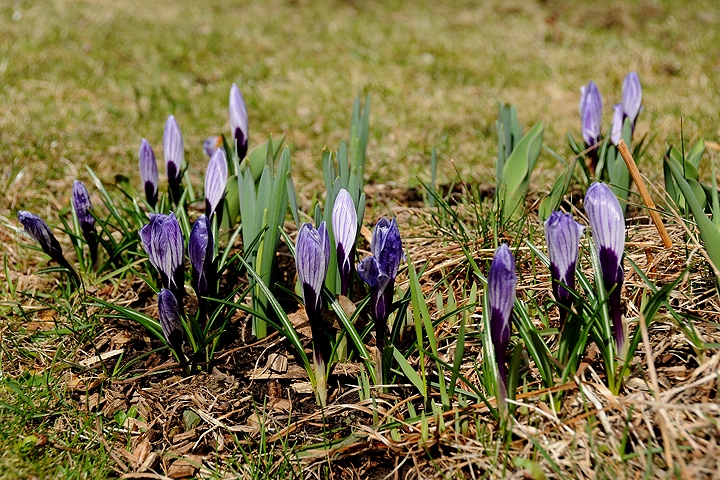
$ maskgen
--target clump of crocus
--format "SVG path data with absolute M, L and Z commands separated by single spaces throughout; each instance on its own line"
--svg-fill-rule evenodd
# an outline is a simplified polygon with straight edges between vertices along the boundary
M 79 180 L 75 180 L 72 187 L 72 191 L 71 202 L 79 224 L 83 236 L 88 246 L 92 264 L 95 265 L 97 258 L 97 249 L 98 245 L 97 234 L 95 226 L 96 222 L 91 212 L 92 206 L 89 192 L 83 183 Z
M 205 191 L 205 213 L 210 222 L 212 221 L 213 215 L 218 212 L 218 223 L 220 222 L 228 176 L 228 168 L 225 150 L 217 148 L 210 158 L 206 172 L 204 185 Z
M 67 269 L 76 286 L 81 284 L 79 277 L 73 268 L 65 258 L 59 243 L 47 224 L 41 217 L 26 211 L 18 211 L 18 219 L 24 227 L 24 230 L 38 242 L 44 252 L 48 255 L 56 262 Z
M 165 127 L 163 138 L 163 152 L 165 160 L 167 177 L 168 177 L 169 189 L 171 200 L 174 204 L 178 204 L 181 194 L 180 190 L 182 173 L 182 168 L 184 164 L 184 147 L 182 133 L 173 115 L 169 115 Z
M 581 123 L 582 135 L 586 148 L 594 147 L 600 141 L 601 135 L 602 113 L 602 97 L 598 88 L 594 82 L 590 81 L 587 86 L 581 87 L 581 98 L 579 107 L 581 119 Z M 597 167 L 598 161 L 599 153 L 597 148 L 594 148 L 587 153 L 591 161 L 591 166 L 593 173 Z
M 575 271 L 578 258 L 580 239 L 583 233 L 584 227 L 575 221 L 569 213 L 565 214 L 559 211 L 554 211 L 544 224 L 544 232 L 549 254 L 553 296 L 560 305 L 560 331 L 563 327 L 568 313 L 572 306 L 573 299 L 566 287 L 574 290 L 575 280 Z
M 192 266 L 193 286 L 198 297 L 200 315 L 202 319 L 206 313 L 206 308 L 207 302 L 204 297 L 210 297 L 215 295 L 215 277 L 216 275 L 213 263 L 214 257 L 214 244 L 211 226 L 206 216 L 203 214 L 196 220 L 191 232 L 188 244 L 188 252 L 190 261 Z
M 391 310 L 394 288 L 394 284 L 403 255 L 402 243 L 399 230 L 395 219 L 381 218 L 374 227 L 370 247 L 372 255 L 362 260 L 357 267 L 358 276 L 370 286 L 371 294 L 370 307 L 376 330 L 376 344 L 380 355 L 382 355 L 385 344 L 388 318 Z
M 605 289 L 610 292 L 609 299 L 609 308 L 613 321 L 616 343 L 619 351 L 623 348 L 624 341 L 624 332 L 620 304 L 620 293 L 624 278 L 622 263 L 625 241 L 625 222 L 622 209 L 616 196 L 606 184 L 601 182 L 596 182 L 589 187 L 585 196 L 584 203 L 585 210 L 589 219 L 596 251 L 599 259 Z
M 232 140 L 240 160 L 244 159 L 247 153 L 248 147 L 248 116 L 245 101 L 237 85 L 233 84 L 230 91 L 229 108 Z
M 173 212 L 168 215 L 162 214 L 150 214 L 150 223 L 140 229 L 140 237 L 144 248 L 152 265 L 157 269 L 160 274 L 163 285 L 170 290 L 181 305 L 184 294 L 184 274 L 183 270 L 184 258 L 184 248 L 181 228 Z
M 358 227 L 357 212 L 351 196 L 347 190 L 343 188 L 338 194 L 335 201 L 332 213 L 332 225 L 336 248 L 338 269 L 340 273 L 341 287 L 341 295 L 347 296 L 348 294 L 352 271 L 354 264 L 355 247 Z
M 330 259 L 330 241 L 325 222 L 322 222 L 316 230 L 310 223 L 306 223 L 301 226 L 296 243 L 296 265 L 298 277 L 301 284 L 305 309 L 311 326 L 315 369 L 317 399 L 321 406 L 325 407 L 327 398 L 327 388 L 326 367 L 331 355 L 331 346 L 328 333 L 322 319 L 322 290 Z
M 511 331 L 510 320 L 516 296 L 516 289 L 517 281 L 515 265 L 515 260 L 507 244 L 503 244 L 496 251 L 492 260 L 487 280 L 488 299 L 490 314 L 490 331 L 496 359 L 498 366 L 498 372 L 499 376 L 497 384 L 500 391 L 496 393 L 500 404 L 504 404 L 507 397 L 507 375 L 506 360 Z
M 634 131 L 637 118 L 642 108 L 642 90 L 639 78 L 636 72 L 631 72 L 624 78 L 622 89 L 622 101 L 614 106 L 614 111 L 612 128 L 611 133 L 611 140 L 616 146 L 621 138 L 625 120 L 628 119 L 631 129 L 631 133 Z
M 152 208 L 155 208 L 158 198 L 159 175 L 155 155 L 148 141 L 143 138 L 138 153 L 138 161 L 140 174 L 146 199 Z

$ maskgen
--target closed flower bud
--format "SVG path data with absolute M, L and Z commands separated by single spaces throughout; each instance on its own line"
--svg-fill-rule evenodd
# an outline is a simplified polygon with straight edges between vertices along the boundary
M 337 261 L 340 274 L 341 284 L 341 294 L 347 297 L 348 293 L 353 264 L 358 225 L 356 208 L 348 191 L 342 188 L 336 197 L 332 213 L 332 224 L 337 254 Z
M 589 147 L 599 142 L 601 135 L 602 113 L 602 97 L 598 88 L 594 82 L 590 81 L 588 85 L 582 87 L 581 91 L 580 110 L 582 129 L 582 136 L 586 146 Z
M 613 116 L 611 134 L 611 141 L 616 147 L 622 137 L 622 135 L 624 120 L 623 112 L 622 108 L 622 104 L 615 104 L 613 110 L 614 111 Z
M 622 89 L 622 110 L 625 117 L 630 119 L 630 122 L 633 127 L 633 131 L 638 116 L 641 110 L 642 102 L 642 90 L 639 78 L 636 72 L 631 72 L 624 78 Z
M 376 326 L 376 342 L 381 354 L 384 347 L 387 322 L 392 304 L 394 284 L 403 255 L 402 243 L 399 230 L 395 219 L 381 218 L 374 228 L 370 247 L 372 255 L 362 260 L 357 268 L 359 277 L 371 287 L 371 310 Z
M 97 241 L 95 225 L 95 218 L 91 215 L 92 206 L 89 192 L 83 183 L 76 179 L 73 184 L 72 191 L 71 202 L 77 218 L 84 238 L 88 245 L 92 263 L 94 264 L 97 258 Z
M 18 219 L 24 227 L 24 230 L 39 243 L 43 251 L 59 264 L 68 270 L 72 278 L 79 287 L 80 280 L 76 272 L 65 258 L 63 254 L 61 246 L 47 224 L 41 217 L 26 211 L 18 211 Z
M 201 215 L 196 221 L 191 232 L 188 244 L 188 251 L 193 270 L 193 283 L 198 297 L 208 296 L 212 292 L 211 283 L 214 278 L 214 272 L 211 271 L 212 267 L 214 245 L 212 233 L 207 216 Z
M 492 260 L 487 280 L 488 298 L 490 313 L 490 331 L 500 376 L 498 384 L 501 390 L 497 395 L 504 400 L 507 396 L 507 378 L 506 359 L 511 330 L 510 320 L 516 296 L 516 289 L 517 281 L 515 265 L 515 260 L 507 244 L 503 244 L 496 251 Z
M 241 160 L 245 158 L 248 148 L 248 115 L 244 99 L 237 85 L 233 84 L 231 88 L 229 102 L 229 109 L 231 129 L 231 137 L 236 149 L 238 156 Z
M 222 201 L 224 197 L 228 176 L 228 169 L 226 156 L 223 149 L 216 149 L 210 158 L 206 172 L 204 185 L 205 191 L 206 215 L 210 220 L 217 210 L 222 207 Z
M 179 202 L 180 196 L 180 187 L 182 170 L 184 163 L 184 148 L 182 134 L 174 116 L 170 115 L 167 120 L 165 127 L 163 139 L 163 151 L 171 198 L 174 203 Z
M 584 205 L 590 224 L 595 247 L 600 263 L 604 285 L 607 291 L 612 290 L 609 300 L 610 311 L 613 318 L 617 346 L 620 350 L 624 343 L 624 334 L 620 306 L 620 292 L 624 279 L 624 273 L 622 263 L 625 241 L 625 222 L 623 212 L 616 196 L 606 184 L 601 182 L 595 182 L 587 191 L 584 201 Z
M 182 232 L 174 213 L 168 215 L 160 214 L 151 214 L 150 223 L 142 227 L 139 233 L 144 248 L 151 263 L 160 273 L 165 286 L 173 291 L 176 297 L 181 301 L 183 292 L 183 276 L 184 250 Z
M 578 258 L 580 239 L 583 233 L 584 227 L 573 220 L 572 215 L 554 211 L 544 224 L 544 231 L 549 254 L 553 293 L 556 301 L 568 309 L 572 306 L 572 296 L 565 286 L 573 289 L 575 284 L 575 271 Z M 560 318 L 561 330 L 568 311 L 560 308 Z
M 158 309 L 160 322 L 164 336 L 169 346 L 179 353 L 181 351 L 183 336 L 183 329 L 181 319 L 181 311 L 177 300 L 171 291 L 164 288 L 158 293 Z
M 322 302 L 322 290 L 330 259 L 330 239 L 324 222 L 321 223 L 317 230 L 309 223 L 303 224 L 299 232 L 296 244 L 296 262 L 297 274 L 301 284 L 306 312 L 310 323 L 313 340 L 313 348 L 317 398 L 321 406 L 325 406 L 327 395 L 326 367 L 332 353 L 331 346 L 321 314 Z
M 139 160 L 138 161 L 141 180 L 146 199 L 153 209 L 156 205 L 158 198 L 159 175 L 155 155 L 148 141 L 143 138 L 138 153 Z

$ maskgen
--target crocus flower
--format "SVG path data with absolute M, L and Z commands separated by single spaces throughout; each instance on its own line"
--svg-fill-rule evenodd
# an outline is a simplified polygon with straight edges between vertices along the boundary
M 245 158 L 248 148 L 248 115 L 244 99 L 237 85 L 233 84 L 231 88 L 229 102 L 229 108 L 231 129 L 232 139 L 237 151 L 238 156 L 241 160 Z
M 181 173 L 184 162 L 184 150 L 182 134 L 174 116 L 170 115 L 167 120 L 165 127 L 163 139 L 163 153 L 164 155 L 171 199 L 176 204 L 179 202 L 180 196 Z
M 572 296 L 565 286 L 573 289 L 575 284 L 575 270 L 578 258 L 579 242 L 583 233 L 584 227 L 572 219 L 572 215 L 554 211 L 544 224 L 544 231 L 549 255 L 553 294 L 557 302 L 567 309 L 560 308 L 560 320 L 561 330 L 564 325 L 568 310 L 572 305 Z
M 193 268 L 193 285 L 200 300 L 204 297 L 212 293 L 212 285 L 215 274 L 212 270 L 213 255 L 214 245 L 212 233 L 208 219 L 205 215 L 201 215 L 196 221 L 191 232 L 188 244 L 188 248 L 189 258 Z
M 387 327 L 387 322 L 392 304 L 394 282 L 397 275 L 400 262 L 403 256 L 402 243 L 398 227 L 395 219 L 381 218 L 374 228 L 370 246 L 372 255 L 362 260 L 357 267 L 358 276 L 370 286 L 371 292 L 371 313 L 374 319 L 376 328 L 376 341 L 379 352 L 383 352 Z
M 68 270 L 76 285 L 80 285 L 80 280 L 76 272 L 65 258 L 59 243 L 47 224 L 41 217 L 26 211 L 18 211 L 18 219 L 25 228 L 23 229 L 39 243 L 43 251 L 59 264 Z
M 622 104 L 615 104 L 613 108 L 614 112 L 613 117 L 611 133 L 611 142 L 616 146 L 617 146 L 622 136 L 623 125 L 624 119 L 623 113 Z
M 76 179 L 73 184 L 72 191 L 71 202 L 83 235 L 90 251 L 91 261 L 94 264 L 97 258 L 97 241 L 95 225 L 95 219 L 90 212 L 92 208 L 89 192 L 83 183 Z
M 492 260 L 487 280 L 488 299 L 490 314 L 490 333 L 495 352 L 499 375 L 498 384 L 500 391 L 497 396 L 502 403 L 507 397 L 507 380 L 506 359 L 511 330 L 510 319 L 515 300 L 517 280 L 514 258 L 507 244 L 503 244 L 496 251 Z
M 642 88 L 638 76 L 635 72 L 631 72 L 624 78 L 622 89 L 622 102 L 614 106 L 614 112 L 611 139 L 616 146 L 621 138 L 625 119 L 630 119 L 631 132 L 634 132 L 636 121 L 639 114 L 642 108 Z
M 341 294 L 347 297 L 349 288 L 351 274 L 354 262 L 353 261 L 358 224 L 357 219 L 357 212 L 351 196 L 347 190 L 341 189 L 336 198 L 332 213 L 332 224 L 336 247 L 338 267 L 340 272 L 341 286 Z
M 313 348 L 318 400 L 323 407 L 326 403 L 327 393 L 326 364 L 330 360 L 331 348 L 330 343 L 321 319 L 322 295 L 322 289 L 327 273 L 330 257 L 330 241 L 325 222 L 321 222 L 317 230 L 309 223 L 303 224 L 299 232 L 296 244 L 296 262 L 297 274 L 302 287 L 303 297 L 306 311 L 311 327 L 313 339 Z
M 158 187 L 159 183 L 158 174 L 158 170 L 155 155 L 148 141 L 143 138 L 138 153 L 139 160 L 138 160 L 141 179 L 146 199 L 153 209 L 158 201 Z
M 181 313 L 177 299 L 169 289 L 162 288 L 158 295 L 158 309 L 160 322 L 164 336 L 169 346 L 179 354 L 181 352 L 183 336 L 183 331 L 181 319 Z
M 600 262 L 605 289 L 612 292 L 609 297 L 609 305 L 614 325 L 616 342 L 618 349 L 622 349 L 624 342 L 624 334 L 621 315 L 620 302 L 620 292 L 624 279 L 624 272 L 622 267 L 625 239 L 625 222 L 623 212 L 616 196 L 606 184 L 601 182 L 595 182 L 587 191 L 584 201 L 585 210 L 589 219 L 596 251 Z
M 581 119 L 582 135 L 586 148 L 588 148 L 596 144 L 600 141 L 601 134 L 602 112 L 602 97 L 599 90 L 594 82 L 590 81 L 588 85 L 581 88 L 581 98 L 579 107 Z M 597 167 L 598 157 L 597 147 L 589 152 L 593 170 Z
M 183 295 L 183 274 L 184 252 L 182 232 L 174 213 L 168 215 L 162 214 L 151 214 L 149 223 L 140 229 L 140 237 L 151 264 L 159 271 L 164 285 L 171 290 L 180 301 Z
M 622 109 L 625 117 L 630 119 L 630 122 L 634 129 L 638 114 L 640 113 L 642 104 L 642 90 L 639 78 L 636 72 L 629 72 L 626 76 L 623 82 L 622 91 Z
M 210 158 L 216 150 L 222 146 L 222 137 L 213 135 L 206 138 L 203 143 L 203 149 L 205 153 Z
M 206 216 L 211 220 L 214 213 L 222 208 L 222 201 L 224 197 L 228 176 L 228 169 L 226 156 L 223 149 L 216 149 L 210 158 L 206 172 L 204 185 L 205 189 Z

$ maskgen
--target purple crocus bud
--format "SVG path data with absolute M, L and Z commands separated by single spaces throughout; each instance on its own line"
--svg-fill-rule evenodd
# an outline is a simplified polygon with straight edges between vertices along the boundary
M 72 191 L 71 202 L 83 235 L 88 245 L 92 263 L 94 264 L 97 258 L 97 240 L 95 226 L 95 218 L 91 215 L 92 206 L 89 192 L 83 183 L 76 179 L 73 184 Z
M 163 153 L 164 155 L 171 199 L 176 205 L 179 201 L 180 197 L 180 188 L 182 168 L 184 164 L 184 150 L 182 134 L 174 116 L 170 115 L 167 120 L 165 127 L 163 139 Z
M 580 112 L 581 120 L 582 135 L 586 148 L 596 145 L 600 141 L 601 135 L 602 113 L 602 97 L 598 88 L 594 82 L 590 81 L 588 85 L 581 88 Z M 598 160 L 598 153 L 597 148 L 593 148 L 588 154 L 591 162 L 593 172 L 597 166 Z
M 584 201 L 585 210 L 589 219 L 596 251 L 598 256 L 602 272 L 603 282 L 607 291 L 613 290 L 609 297 L 609 306 L 614 325 L 616 342 L 618 349 L 622 349 L 624 342 L 624 332 L 622 322 L 620 304 L 620 292 L 624 279 L 624 273 L 622 263 L 625 241 L 625 222 L 622 209 L 616 196 L 606 184 L 601 182 L 596 182 L 588 188 Z
M 159 318 L 165 339 L 170 347 L 177 352 L 181 352 L 183 336 L 183 329 L 181 319 L 181 311 L 177 299 L 169 289 L 162 288 L 158 295 L 158 306 Z
M 238 156 L 241 160 L 245 158 L 248 148 L 248 115 L 244 99 L 237 85 L 233 84 L 230 91 L 229 106 L 230 119 L 232 139 L 236 149 Z
M 164 285 L 171 290 L 180 301 L 183 295 L 183 274 L 184 252 L 183 240 L 181 228 L 173 212 L 168 215 L 162 214 L 151 214 L 149 223 L 140 229 L 140 237 L 151 264 L 159 271 Z
M 594 82 L 590 81 L 588 85 L 581 88 L 580 112 L 582 128 L 582 135 L 587 147 L 594 145 L 600 140 L 601 133 L 602 113 L 602 97 L 598 88 Z
M 351 196 L 347 190 L 342 188 L 336 197 L 332 213 L 332 224 L 336 247 L 337 255 L 337 259 L 341 282 L 341 294 L 347 297 L 349 288 L 352 269 L 354 264 L 353 260 L 358 227 L 357 212 Z
M 223 149 L 216 149 L 210 158 L 206 172 L 204 185 L 205 189 L 206 216 L 210 219 L 217 210 L 222 207 L 222 201 L 224 197 L 228 176 L 228 168 L 226 155 Z
M 65 258 L 60 245 L 58 241 L 45 221 L 39 216 L 26 211 L 18 211 L 18 219 L 24 227 L 24 230 L 39 243 L 43 251 L 55 261 L 68 270 L 76 285 L 80 285 L 80 280 L 76 272 Z
M 330 342 L 321 318 L 322 298 L 322 290 L 330 259 L 330 241 L 325 222 L 321 222 L 317 230 L 309 223 L 301 225 L 296 244 L 296 262 L 297 274 L 301 284 L 306 312 L 310 322 L 313 340 L 313 348 L 317 394 L 319 403 L 325 407 L 327 395 L 326 365 L 332 352 Z
M 622 133 L 624 120 L 622 104 L 615 104 L 613 108 L 614 111 L 613 116 L 611 134 L 611 141 L 616 147 L 622 137 Z
M 636 122 L 637 117 L 641 109 L 642 101 L 642 90 L 639 78 L 636 72 L 631 72 L 624 78 L 622 89 L 622 110 L 625 117 L 630 119 L 633 130 Z
M 222 137 L 213 135 L 206 138 L 203 143 L 203 149 L 205 153 L 210 158 L 214 152 L 222 145 Z
M 570 214 L 554 211 L 544 224 L 545 239 L 548 246 L 553 294 L 557 302 L 561 304 L 566 309 L 560 308 L 560 320 L 561 330 L 564 325 L 568 310 L 572 305 L 572 296 L 565 286 L 573 290 L 575 283 L 575 271 L 578 258 L 579 242 L 585 228 L 575 221 Z
M 381 355 L 384 348 L 387 323 L 392 304 L 395 277 L 397 276 L 399 265 L 403 257 L 402 243 L 398 227 L 395 219 L 380 218 L 374 229 L 370 247 L 372 255 L 362 260 L 357 267 L 358 276 L 370 286 L 371 292 L 371 313 L 374 319 L 376 328 L 376 343 Z
M 499 373 L 498 385 L 501 391 L 497 395 L 502 402 L 507 398 L 507 380 L 506 359 L 511 330 L 510 319 L 516 296 L 516 289 L 517 281 L 515 265 L 515 260 L 507 244 L 503 244 L 495 252 L 489 271 L 487 282 L 488 299 L 490 314 L 490 331 Z
M 158 174 L 158 170 L 155 155 L 148 141 L 143 138 L 138 153 L 139 160 L 138 160 L 141 179 L 146 199 L 153 209 L 156 205 L 158 197 L 158 187 L 159 183 Z
M 193 269 L 193 285 L 199 298 L 209 295 L 212 291 L 211 285 L 214 275 L 212 268 L 214 244 L 213 240 L 212 231 L 208 220 L 205 215 L 201 215 L 196 221 L 191 232 L 188 244 L 188 250 L 189 256 Z

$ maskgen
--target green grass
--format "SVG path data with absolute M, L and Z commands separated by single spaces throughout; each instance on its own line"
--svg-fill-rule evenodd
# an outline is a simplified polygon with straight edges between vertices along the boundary
M 310 180 L 324 144 L 333 146 L 347 131 L 346 115 L 358 90 L 373 94 L 368 176 L 375 182 L 416 183 L 417 174 L 427 178 L 431 146 L 439 146 L 441 181 L 454 176 L 449 158 L 467 178 L 488 180 L 495 151 L 495 120 L 498 100 L 518 104 L 521 122 L 527 127 L 541 120 L 547 124 L 546 144 L 560 147 L 567 130 L 577 132 L 579 87 L 594 78 L 604 95 L 606 128 L 611 118 L 611 105 L 619 100 L 622 79 L 629 69 L 637 70 L 643 83 L 645 104 L 638 131 L 656 136 L 648 167 L 668 141 L 678 143 L 679 117 L 684 114 L 687 137 L 718 134 L 719 66 L 715 53 L 720 45 L 719 19 L 713 2 L 613 2 L 596 8 L 570 1 L 454 3 L 439 6 L 434 2 L 346 2 L 278 1 L 247 3 L 224 1 L 206 7 L 183 1 L 139 7 L 133 2 L 79 2 L 60 0 L 51 3 L 23 1 L 1 7 L 0 33 L 5 40 L 0 47 L 2 166 L 26 171 L 8 209 L 38 194 L 65 196 L 59 187 L 76 176 L 85 178 L 84 163 L 104 174 L 135 174 L 134 159 L 141 138 L 146 136 L 159 154 L 164 118 L 174 112 L 183 130 L 190 164 L 203 161 L 200 145 L 206 135 L 228 131 L 227 102 L 230 83 L 238 82 L 248 102 L 252 145 L 262 142 L 269 133 L 287 132 L 299 176 Z M 548 155 L 541 156 L 548 166 L 555 165 Z
M 264 141 L 269 134 L 287 133 L 299 195 L 305 203 L 319 191 L 318 175 L 323 145 L 336 146 L 348 133 L 351 104 L 358 91 L 371 93 L 372 105 L 366 181 L 405 187 L 429 180 L 430 151 L 439 147 L 439 181 L 446 184 L 461 176 L 467 183 L 493 183 L 498 101 L 516 104 L 525 129 L 543 120 L 546 144 L 567 158 L 565 134 L 579 132 L 579 87 L 592 79 L 598 83 L 605 102 L 604 129 L 609 126 L 612 104 L 619 101 L 622 78 L 630 70 L 637 70 L 643 85 L 644 105 L 637 132 L 653 140 L 639 167 L 653 179 L 662 172 L 658 159 L 668 143 L 679 144 L 681 115 L 687 140 L 703 136 L 716 141 L 720 131 L 717 114 L 720 97 L 720 16 L 714 1 L 680 2 L 644 0 L 636 3 L 613 1 L 599 7 L 568 1 L 521 2 L 415 2 L 321 1 L 215 2 L 208 7 L 186 0 L 145 5 L 129 1 L 35 1 L 10 2 L 0 7 L 0 204 L 1 223 L 13 223 L 17 209 L 32 209 L 53 219 L 57 208 L 69 204 L 70 185 L 75 178 L 88 179 L 85 164 L 109 182 L 115 174 L 127 175 L 137 184 L 136 154 L 142 136 L 149 139 L 160 160 L 164 120 L 172 112 L 183 130 L 187 158 L 192 172 L 201 172 L 206 161 L 200 147 L 205 136 L 229 132 L 227 102 L 230 84 L 237 81 L 249 106 L 251 147 Z M 95 318 L 87 329 L 80 320 L 59 314 L 58 325 L 65 329 L 51 335 L 28 331 L 33 314 L 23 317 L 4 303 L 0 315 L 2 342 L 0 363 L 0 478 L 106 478 L 115 464 L 96 436 L 95 415 L 80 412 L 67 390 L 68 371 L 61 360 L 82 348 L 92 353 L 92 339 L 100 320 Z M 279 478 L 295 470 L 295 447 L 282 443 L 247 469 L 242 453 L 252 456 L 253 450 L 242 449 L 226 468 L 260 477 L 273 464 Z M 2 240 L 11 268 L 24 273 L 37 270 L 32 252 L 17 247 L 15 234 L 4 226 Z M 542 153 L 530 188 L 548 188 L 559 169 L 550 154 Z M 506 461 L 509 447 L 477 433 L 492 466 Z M 614 463 L 603 445 L 590 445 L 598 467 L 609 476 L 628 465 Z M 635 446 L 639 456 L 662 470 L 662 449 L 651 443 Z M 1 271 L 0 299 L 16 302 Z M 598 437 L 596 418 L 587 427 L 587 439 Z M 540 463 L 545 452 L 539 446 L 528 459 Z M 447 229 L 458 228 L 459 220 L 447 218 Z M 474 217 L 471 232 L 483 220 Z M 442 457 L 434 467 L 442 472 Z

